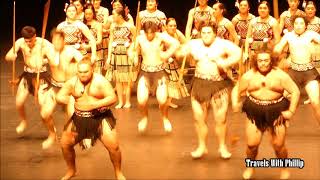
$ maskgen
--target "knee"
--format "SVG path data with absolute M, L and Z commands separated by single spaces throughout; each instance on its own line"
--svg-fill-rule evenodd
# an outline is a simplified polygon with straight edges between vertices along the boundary
M 281 143 L 273 142 L 272 144 L 273 148 L 276 152 L 280 152 L 284 150 L 282 149 L 285 149 L 285 147 L 283 143 Z
M 215 121 L 217 125 L 225 125 L 226 123 L 226 113 L 222 112 L 224 113 L 219 112 L 221 113 L 216 113 L 215 117 Z
M 320 106 L 319 99 L 311 99 L 310 102 L 311 100 L 311 105 L 315 108 L 320 108 Z
M 63 132 L 62 135 L 60 142 L 60 143 L 62 149 L 67 149 L 73 146 L 72 142 L 71 141 L 71 134 L 66 132 Z
M 52 114 L 52 110 L 50 108 L 46 108 L 45 107 L 41 108 L 40 114 L 42 119 L 45 119 L 43 120 L 48 121 L 50 118 Z
M 249 153 L 253 154 L 251 153 L 255 154 L 258 153 L 258 147 L 260 146 L 256 145 L 248 145 L 247 148 L 247 154 Z

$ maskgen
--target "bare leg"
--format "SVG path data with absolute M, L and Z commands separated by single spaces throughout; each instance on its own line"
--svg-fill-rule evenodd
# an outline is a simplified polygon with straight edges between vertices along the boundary
M 116 129 L 111 130 L 108 124 L 104 119 L 102 123 L 103 129 L 103 133 L 100 138 L 100 139 L 103 144 L 107 149 L 109 151 L 109 155 L 113 165 L 114 166 L 115 176 L 118 180 L 124 180 L 125 178 L 121 170 L 121 153 L 117 137 Z
M 156 95 L 159 104 L 159 108 L 161 112 L 162 116 L 163 123 L 165 131 L 166 132 L 170 133 L 172 130 L 172 126 L 169 119 L 168 118 L 168 102 L 167 104 L 168 94 L 167 87 L 165 78 L 161 78 L 163 79 L 159 80 Z
M 285 143 L 286 129 L 285 125 L 280 125 L 276 127 L 275 128 L 275 132 L 271 132 L 272 142 L 273 147 L 275 151 L 277 158 L 288 158 L 288 152 L 286 148 Z M 289 179 L 290 174 L 288 168 L 285 168 L 281 169 L 280 179 Z
M 177 105 L 172 102 L 172 98 L 169 98 L 168 101 L 168 103 L 170 107 L 175 109 L 178 108 L 178 105 Z
M 257 128 L 255 124 L 250 121 L 252 120 L 247 119 L 246 122 L 246 128 L 247 146 L 247 152 L 246 150 L 247 157 L 248 159 L 255 160 L 258 153 L 258 148 L 260 144 L 262 136 L 262 132 Z M 254 169 L 252 168 L 246 168 L 246 169 L 243 173 L 243 178 L 246 179 L 251 179 L 252 175 L 253 175 Z
M 131 100 L 130 102 L 131 94 L 131 82 L 127 82 L 129 83 L 123 83 L 123 85 L 125 92 L 125 99 L 126 97 L 124 108 L 130 108 L 131 106 Z
M 67 180 L 71 178 L 76 175 L 76 166 L 75 159 L 76 157 L 74 147 L 75 143 L 76 133 L 74 133 L 71 131 L 72 123 L 70 123 L 67 129 L 68 130 L 63 131 L 61 141 L 61 145 L 63 156 L 66 162 L 67 166 L 68 169 L 66 174 L 60 179 L 63 180 Z
M 319 85 L 318 81 L 315 80 L 313 81 L 308 82 L 305 88 L 309 98 L 311 102 L 311 105 L 313 109 L 315 116 L 320 126 L 320 111 L 319 94 Z
M 123 102 L 123 86 L 121 82 L 116 82 L 116 89 L 118 97 L 118 102 L 119 100 L 118 106 L 117 104 L 115 108 L 118 109 L 122 108 L 124 103 Z
M 147 103 L 149 96 L 149 91 L 148 89 L 146 80 L 144 76 L 142 76 L 139 80 L 137 90 L 137 98 L 140 109 L 143 117 L 142 118 L 139 122 L 138 125 L 138 130 L 140 133 L 145 132 L 147 126 L 148 120 L 148 112 Z
M 198 145 L 197 149 L 191 152 L 191 156 L 196 159 L 197 158 L 201 158 L 203 155 L 208 153 L 207 146 L 207 142 L 208 128 L 206 123 L 207 115 L 208 111 L 207 113 L 208 104 L 206 103 L 201 104 L 193 97 L 191 97 L 191 102 L 193 113 L 194 118 L 195 122 L 195 128 L 197 133 L 198 139 Z
M 228 150 L 226 144 L 227 125 L 226 120 L 226 116 L 228 108 L 229 97 L 227 92 L 228 91 L 224 92 L 218 97 L 214 98 L 212 98 L 211 102 L 214 114 L 215 121 L 216 123 L 215 128 L 216 134 L 218 138 L 219 144 L 219 151 L 222 158 L 226 159 L 231 157 L 231 153 Z
M 27 127 L 27 123 L 25 111 L 24 104 L 26 100 L 29 93 L 28 90 L 24 85 L 25 81 L 23 78 L 19 84 L 16 97 L 16 107 L 18 111 L 20 118 L 21 119 L 19 124 L 16 128 L 16 132 L 19 134 L 23 133 L 26 127 Z

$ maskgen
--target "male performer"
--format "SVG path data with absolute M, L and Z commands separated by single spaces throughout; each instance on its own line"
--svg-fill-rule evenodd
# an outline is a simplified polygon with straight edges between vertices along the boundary
M 239 111 L 240 107 L 240 95 L 244 93 L 248 96 L 244 102 L 242 110 L 247 114 L 246 128 L 247 142 L 247 158 L 253 160 L 256 158 L 263 134 L 267 129 L 270 133 L 272 138 L 272 144 L 276 154 L 277 158 L 288 158 L 288 153 L 285 144 L 286 126 L 293 115 L 296 109 L 298 102 L 300 93 L 297 86 L 287 73 L 276 67 L 275 59 L 271 57 L 271 53 L 267 51 L 258 51 L 253 57 L 253 69 L 244 74 L 235 88 L 236 90 L 235 96 L 232 97 L 233 107 L 235 111 Z M 243 179 L 250 179 L 253 173 L 253 168 L 248 167 L 243 174 Z M 289 179 L 289 172 L 285 167 L 281 172 L 280 179 Z M 285 90 L 291 95 L 291 99 L 290 103 L 283 95 Z
M 50 76 L 45 65 L 44 57 L 46 53 L 46 48 L 52 47 L 52 44 L 46 40 L 38 37 L 36 37 L 36 31 L 34 27 L 28 26 L 24 26 L 21 32 L 22 38 L 19 38 L 15 43 L 15 48 L 16 52 L 14 53 L 12 47 L 6 55 L 5 59 L 8 61 L 15 61 L 17 57 L 16 51 L 17 52 L 21 49 L 24 59 L 24 71 L 19 82 L 16 98 L 16 107 L 18 111 L 21 120 L 19 125 L 17 126 L 16 131 L 19 135 L 26 129 L 27 125 L 27 119 L 25 113 L 24 105 L 29 93 L 30 94 L 34 95 L 36 83 L 37 72 L 40 72 L 40 82 L 38 94 L 38 102 L 40 106 L 40 114 L 43 121 L 49 132 L 49 136 L 42 144 L 42 148 L 45 149 L 49 147 L 54 143 L 56 136 L 55 130 L 51 114 L 47 109 L 47 105 L 46 94 L 48 87 L 50 83 Z
M 62 179 L 69 179 L 75 175 L 76 171 L 74 146 L 78 143 L 84 148 L 87 148 L 94 144 L 98 138 L 108 150 L 115 172 L 116 179 L 125 179 L 125 178 L 121 171 L 121 154 L 117 138 L 116 128 L 115 130 L 116 121 L 109 107 L 113 105 L 116 101 L 116 96 L 110 83 L 101 75 L 93 72 L 93 68 L 89 59 L 87 57 L 78 63 L 77 70 L 77 75 L 66 82 L 58 93 L 56 98 L 58 102 L 65 104 L 69 102 L 70 95 L 75 98 L 75 103 L 74 105 L 75 111 L 71 119 L 65 126 L 65 128 L 62 134 L 61 143 L 63 155 L 68 167 L 68 170 L 66 174 Z
M 51 86 L 49 96 L 51 103 L 47 102 L 47 111 L 52 114 L 57 103 L 55 97 L 58 92 L 62 87 L 63 84 L 72 77 L 76 75 L 76 68 L 77 62 L 81 61 L 83 57 L 81 52 L 70 46 L 65 46 L 65 34 L 61 31 L 52 31 L 52 38 L 53 48 L 49 49 L 49 48 L 45 49 L 47 50 L 48 57 L 51 73 Z M 70 103 L 68 107 L 68 114 L 71 115 L 73 110 L 73 101 L 72 97 Z
M 232 84 L 231 80 L 226 77 L 226 70 L 230 68 L 240 60 L 241 54 L 241 49 L 229 41 L 216 37 L 217 28 L 215 24 L 207 23 L 201 25 L 200 31 L 201 39 L 193 39 L 177 54 L 191 55 L 196 62 L 195 77 L 192 85 L 191 96 L 191 101 L 195 122 L 195 126 L 198 137 L 198 148 L 190 154 L 194 158 L 201 158 L 203 155 L 208 153 L 207 146 L 207 139 L 208 131 L 207 122 L 208 108 L 210 104 L 212 106 L 216 123 L 215 129 L 219 142 L 219 151 L 222 158 L 230 158 L 231 154 L 227 149 L 225 140 L 226 138 L 226 117 L 228 106 L 229 97 L 228 94 L 228 87 Z
M 319 86 L 319 82 L 320 76 L 313 64 L 311 56 L 312 54 L 312 48 L 313 42 L 320 44 L 320 35 L 313 31 L 306 30 L 307 21 L 304 17 L 300 16 L 296 16 L 293 20 L 294 24 L 294 30 L 285 34 L 279 43 L 275 46 L 274 51 L 277 53 L 281 53 L 284 47 L 288 44 L 289 46 L 289 51 L 291 55 L 291 62 L 289 62 L 291 67 L 288 72 L 291 77 L 295 82 L 298 85 L 299 89 L 305 88 L 308 96 L 311 102 L 312 107 L 315 113 L 316 118 L 320 125 L 320 121 Z
M 137 95 L 138 103 L 141 109 L 143 116 L 138 125 L 139 132 L 143 132 L 146 130 L 148 119 L 148 112 L 147 103 L 149 96 L 149 92 L 156 96 L 159 104 L 159 108 L 162 114 L 162 119 L 164 124 L 164 128 L 166 132 L 171 132 L 172 128 L 171 124 L 168 118 L 168 106 L 167 102 L 168 98 L 167 85 L 166 75 L 164 63 L 172 56 L 179 46 L 179 42 L 173 38 L 166 34 L 157 32 L 158 28 L 157 24 L 151 21 L 146 21 L 143 26 L 144 33 L 137 37 L 137 46 L 136 51 L 134 55 L 136 65 L 138 61 L 138 54 L 142 55 L 142 59 L 141 69 L 139 77 L 137 91 Z M 164 45 L 166 45 L 167 49 L 166 51 L 162 51 Z

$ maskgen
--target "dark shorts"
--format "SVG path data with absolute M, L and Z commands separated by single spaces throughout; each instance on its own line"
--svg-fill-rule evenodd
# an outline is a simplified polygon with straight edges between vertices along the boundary
M 247 117 L 253 122 L 260 131 L 264 132 L 267 128 L 272 128 L 273 130 L 273 125 L 274 121 L 278 119 L 281 115 L 282 110 L 283 111 L 288 110 L 290 103 L 287 99 L 283 97 L 277 100 L 271 101 L 263 101 L 257 100 L 252 97 L 247 97 L 243 104 L 242 111 L 246 113 Z
M 35 88 L 35 84 L 37 77 L 37 73 L 36 73 L 25 72 L 27 71 L 23 72 L 21 76 L 20 77 L 19 84 L 21 80 L 24 79 L 26 80 L 26 84 L 25 85 L 28 90 L 30 94 L 34 95 Z M 50 84 L 51 84 L 50 79 L 50 74 L 46 71 L 44 72 L 40 72 L 39 76 L 40 84 L 40 85 L 45 84 L 49 85 L 48 86 L 47 90 L 48 89 Z
M 76 109 L 72 117 L 70 122 L 65 126 L 65 130 L 71 122 L 72 121 L 73 125 L 72 127 L 72 131 L 77 133 L 76 139 L 76 143 L 78 143 L 84 139 L 91 139 L 91 145 L 93 146 L 98 138 L 102 135 L 103 132 L 102 127 L 102 121 L 105 120 L 108 124 L 111 130 L 115 128 L 116 122 L 116 120 L 111 110 L 106 107 L 101 108 L 90 111 L 80 111 Z M 80 143 L 80 147 L 85 148 L 82 143 Z
M 298 71 L 291 69 L 288 70 L 288 73 L 290 76 L 294 81 L 296 83 L 300 90 L 304 88 L 305 88 L 306 84 L 311 81 L 314 80 L 320 80 L 320 76 L 318 70 L 317 72 L 316 68 L 314 68 L 309 70 L 303 71 Z
M 141 70 L 139 73 L 139 80 L 142 76 L 145 77 L 149 91 L 153 96 L 157 93 L 156 92 L 158 85 L 158 80 L 161 80 L 164 76 L 167 80 L 167 75 L 165 71 L 163 70 L 155 72 L 148 72 Z
M 206 102 L 210 102 L 213 96 L 223 90 L 227 90 L 228 88 L 232 87 L 233 84 L 231 80 L 230 79 L 226 79 L 221 81 L 216 81 L 203 79 L 196 77 L 194 77 L 191 87 L 191 96 L 195 98 L 197 101 L 201 103 Z

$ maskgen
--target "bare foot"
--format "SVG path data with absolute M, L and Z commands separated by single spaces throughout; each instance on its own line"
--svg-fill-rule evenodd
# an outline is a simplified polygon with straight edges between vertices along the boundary
M 244 170 L 242 177 L 243 175 L 243 179 L 247 179 L 245 180 L 251 179 L 252 175 L 253 175 L 254 169 L 252 168 L 246 168 L 245 172 Z
M 312 102 L 310 101 L 312 100 L 308 99 L 304 101 L 305 106 L 306 104 L 310 104 Z
M 204 148 L 199 148 L 199 147 L 194 151 L 193 151 L 190 153 L 193 159 L 197 159 L 201 158 L 205 155 L 208 154 L 208 151 L 206 147 Z
M 121 173 L 123 172 L 118 172 L 120 173 L 116 173 L 116 179 L 119 180 L 126 180 L 125 176 Z
M 17 135 L 18 134 L 22 134 L 26 128 L 27 127 L 27 123 L 26 120 L 22 120 L 16 128 Z
M 282 169 L 280 175 L 280 179 L 282 180 L 286 180 L 290 178 L 290 173 L 288 169 Z
M 147 118 L 145 117 L 141 119 L 138 124 L 138 130 L 141 134 L 142 133 L 146 131 L 147 123 Z
M 228 151 L 226 147 L 221 147 L 219 150 L 219 151 L 221 158 L 225 159 L 229 159 L 230 158 L 232 154 Z
M 76 175 L 76 171 L 74 170 L 68 170 L 65 176 L 60 179 L 63 180 L 68 180 L 75 176 Z
M 164 118 L 163 121 L 164 128 L 165 132 L 169 133 L 172 132 L 172 126 L 170 122 L 167 118 Z
M 131 108 L 131 103 L 125 103 L 124 108 Z
M 175 104 L 171 102 L 169 105 L 170 107 L 175 109 L 178 108 L 178 105 Z
M 44 141 L 43 141 L 42 145 L 42 149 L 47 149 L 51 147 L 54 143 L 56 139 L 56 135 L 49 135 L 49 137 Z
M 120 103 L 114 107 L 117 109 L 121 109 L 123 107 L 123 103 Z

